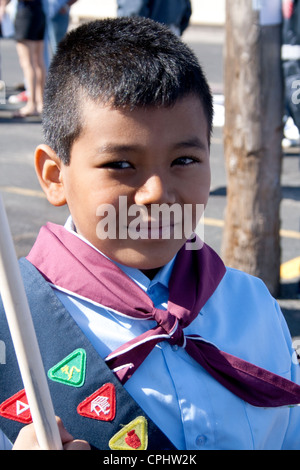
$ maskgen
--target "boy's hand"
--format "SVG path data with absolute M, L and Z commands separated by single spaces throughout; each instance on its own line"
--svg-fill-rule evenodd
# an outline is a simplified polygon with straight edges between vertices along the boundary
M 34 426 L 35 425 L 31 424 L 24 427 L 20 432 L 16 440 L 12 450 L 40 450 L 37 440 L 35 432 Z M 66 430 L 60 418 L 56 418 L 64 450 L 90 450 L 90 445 L 86 441 L 80 440 L 74 440 L 73 436 Z

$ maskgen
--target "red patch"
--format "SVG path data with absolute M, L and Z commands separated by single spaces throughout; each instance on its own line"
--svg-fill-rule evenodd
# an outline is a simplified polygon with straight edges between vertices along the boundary
M 128 446 L 134 448 L 132 449 L 137 449 L 141 446 L 141 442 L 137 434 L 136 434 L 134 429 L 127 433 L 127 436 L 125 437 L 125 441 Z
M 116 397 L 115 388 L 113 384 L 107 383 L 78 405 L 77 412 L 81 415 L 90 418 L 105 421 L 109 421 L 113 420 L 115 416 L 116 406 Z
M 0 415 L 11 420 L 17 421 L 23 423 L 28 424 L 32 422 L 32 419 L 25 390 L 23 389 L 9 398 L 0 405 Z

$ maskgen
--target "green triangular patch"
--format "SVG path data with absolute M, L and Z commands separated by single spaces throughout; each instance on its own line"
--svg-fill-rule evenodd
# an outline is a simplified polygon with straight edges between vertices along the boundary
M 76 349 L 70 354 L 54 366 L 48 371 L 48 376 L 51 380 L 59 382 L 68 385 L 76 387 L 81 387 L 85 381 L 86 361 L 86 353 L 84 349 Z

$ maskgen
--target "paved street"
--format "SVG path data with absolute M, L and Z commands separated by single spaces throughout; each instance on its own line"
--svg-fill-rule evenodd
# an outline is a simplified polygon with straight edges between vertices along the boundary
M 18 257 L 26 255 L 33 243 L 41 225 L 50 220 L 56 223 L 64 223 L 68 213 L 67 208 L 53 208 L 46 200 L 39 186 L 33 167 L 33 157 L 35 146 L 42 141 L 40 118 L 30 118 L 22 120 L 12 119 L 12 113 L 16 106 L 7 103 L 0 106 L 0 190 L 5 202 Z M 223 223 L 223 216 L 226 203 L 226 177 L 224 164 L 222 134 L 222 108 L 218 104 L 222 98 L 223 88 L 223 68 L 222 51 L 224 36 L 223 29 L 193 26 L 186 31 L 184 39 L 194 49 L 205 69 L 216 99 L 216 125 L 213 137 L 211 154 L 212 176 L 211 198 L 206 212 L 205 239 L 216 251 L 220 252 Z M 300 171 L 298 150 L 294 148 L 285 153 L 283 161 L 282 188 L 283 199 L 281 207 L 282 229 L 282 262 L 285 266 L 280 302 L 293 336 L 300 336 L 300 304 L 298 286 L 300 262 L 294 260 L 300 256 Z M 15 92 L 12 88 L 23 80 L 16 53 L 14 40 L 2 39 L 0 43 L 1 67 L 1 78 L 5 83 L 7 96 Z

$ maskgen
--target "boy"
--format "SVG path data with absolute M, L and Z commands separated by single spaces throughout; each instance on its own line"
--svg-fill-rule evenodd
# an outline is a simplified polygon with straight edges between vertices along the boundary
M 232 269 L 226 269 L 218 256 L 192 235 L 208 199 L 210 183 L 209 152 L 213 110 L 211 92 L 194 54 L 166 28 L 149 20 L 119 18 L 88 23 L 71 32 L 61 44 L 51 66 L 46 89 L 44 119 L 45 144 L 38 147 L 35 158 L 37 175 L 50 203 L 57 206 L 68 204 L 71 216 L 64 227 L 51 224 L 43 227 L 29 256 L 20 263 L 56 413 L 72 435 L 99 449 L 300 449 L 300 417 L 299 404 L 299 368 L 292 349 L 290 336 L 278 306 L 261 281 Z M 22 386 L 2 311 L 0 332 L 7 347 L 7 364 L 1 368 L 0 427 L 13 442 L 22 426 L 17 420 L 30 417 L 24 396 L 17 407 L 15 394 Z M 192 229 L 186 230 L 187 218 Z M 159 207 L 162 213 L 151 212 Z

